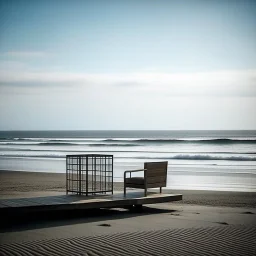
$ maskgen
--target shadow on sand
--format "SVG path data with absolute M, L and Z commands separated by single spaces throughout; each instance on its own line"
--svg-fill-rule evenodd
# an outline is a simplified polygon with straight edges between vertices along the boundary
M 111 220 L 123 219 L 152 214 L 171 213 L 177 212 L 176 210 L 158 209 L 145 206 L 140 207 L 134 207 L 127 209 L 120 208 L 108 209 L 96 209 L 76 210 L 62 211 L 43 212 L 37 213 L 33 215 L 25 215 L 15 216 L 15 218 L 8 218 L 8 216 L 2 216 L 0 226 L 0 233 L 20 231 L 31 230 L 40 228 L 44 228 L 64 226 L 69 225 L 86 223 L 93 222 L 99 222 Z

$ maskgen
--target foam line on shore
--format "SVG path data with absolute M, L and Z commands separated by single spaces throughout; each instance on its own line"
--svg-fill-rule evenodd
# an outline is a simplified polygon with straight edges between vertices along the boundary
M 218 226 L 203 228 L 171 229 L 121 233 L 117 233 L 99 236 L 64 238 L 60 239 L 42 240 L 19 243 L 1 244 L 0 254 L 3 255 L 90 255 L 98 256 L 107 255 L 171 255 L 188 255 L 192 254 L 201 255 L 253 255 L 256 251 L 256 226 L 247 226 L 239 225 L 237 226 Z

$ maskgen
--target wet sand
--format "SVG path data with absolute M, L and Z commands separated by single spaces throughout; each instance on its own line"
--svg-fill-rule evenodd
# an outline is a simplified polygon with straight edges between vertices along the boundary
M 0 198 L 29 197 L 39 195 L 62 194 L 66 192 L 66 178 L 65 174 L 53 173 L 32 172 L 16 171 L 0 171 Z M 182 204 L 189 204 L 202 205 L 217 206 L 240 207 L 247 207 L 256 208 L 256 192 L 243 192 L 211 191 L 189 190 L 185 190 L 163 189 L 163 192 L 170 193 L 183 194 L 183 199 Z M 123 182 L 114 182 L 114 191 L 123 191 Z

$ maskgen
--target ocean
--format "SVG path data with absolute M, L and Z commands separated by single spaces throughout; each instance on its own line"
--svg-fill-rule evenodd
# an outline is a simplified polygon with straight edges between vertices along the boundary
M 133 131 L 105 131 L 0 131 L 0 170 L 14 170 L 40 172 L 47 172 L 66 173 L 66 167 L 65 157 L 69 154 L 89 154 L 93 153 L 114 155 L 114 181 L 122 181 L 124 170 L 142 169 L 145 161 L 168 161 L 168 168 L 167 187 L 173 189 L 215 190 L 224 191 L 251 191 L 256 192 L 256 131 Z

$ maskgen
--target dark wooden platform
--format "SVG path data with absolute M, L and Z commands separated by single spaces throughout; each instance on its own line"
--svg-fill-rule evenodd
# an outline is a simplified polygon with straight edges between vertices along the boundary
M 123 208 L 142 205 L 147 204 L 152 204 L 163 203 L 182 200 L 182 194 L 169 194 L 149 193 L 147 197 L 144 197 L 144 192 L 128 192 L 125 198 L 122 192 L 118 192 L 111 195 L 89 196 L 67 195 L 40 197 L 26 198 L 4 199 L 0 199 L 0 216 L 6 215 L 33 214 L 40 212 L 61 211 L 90 209 L 109 208 Z

